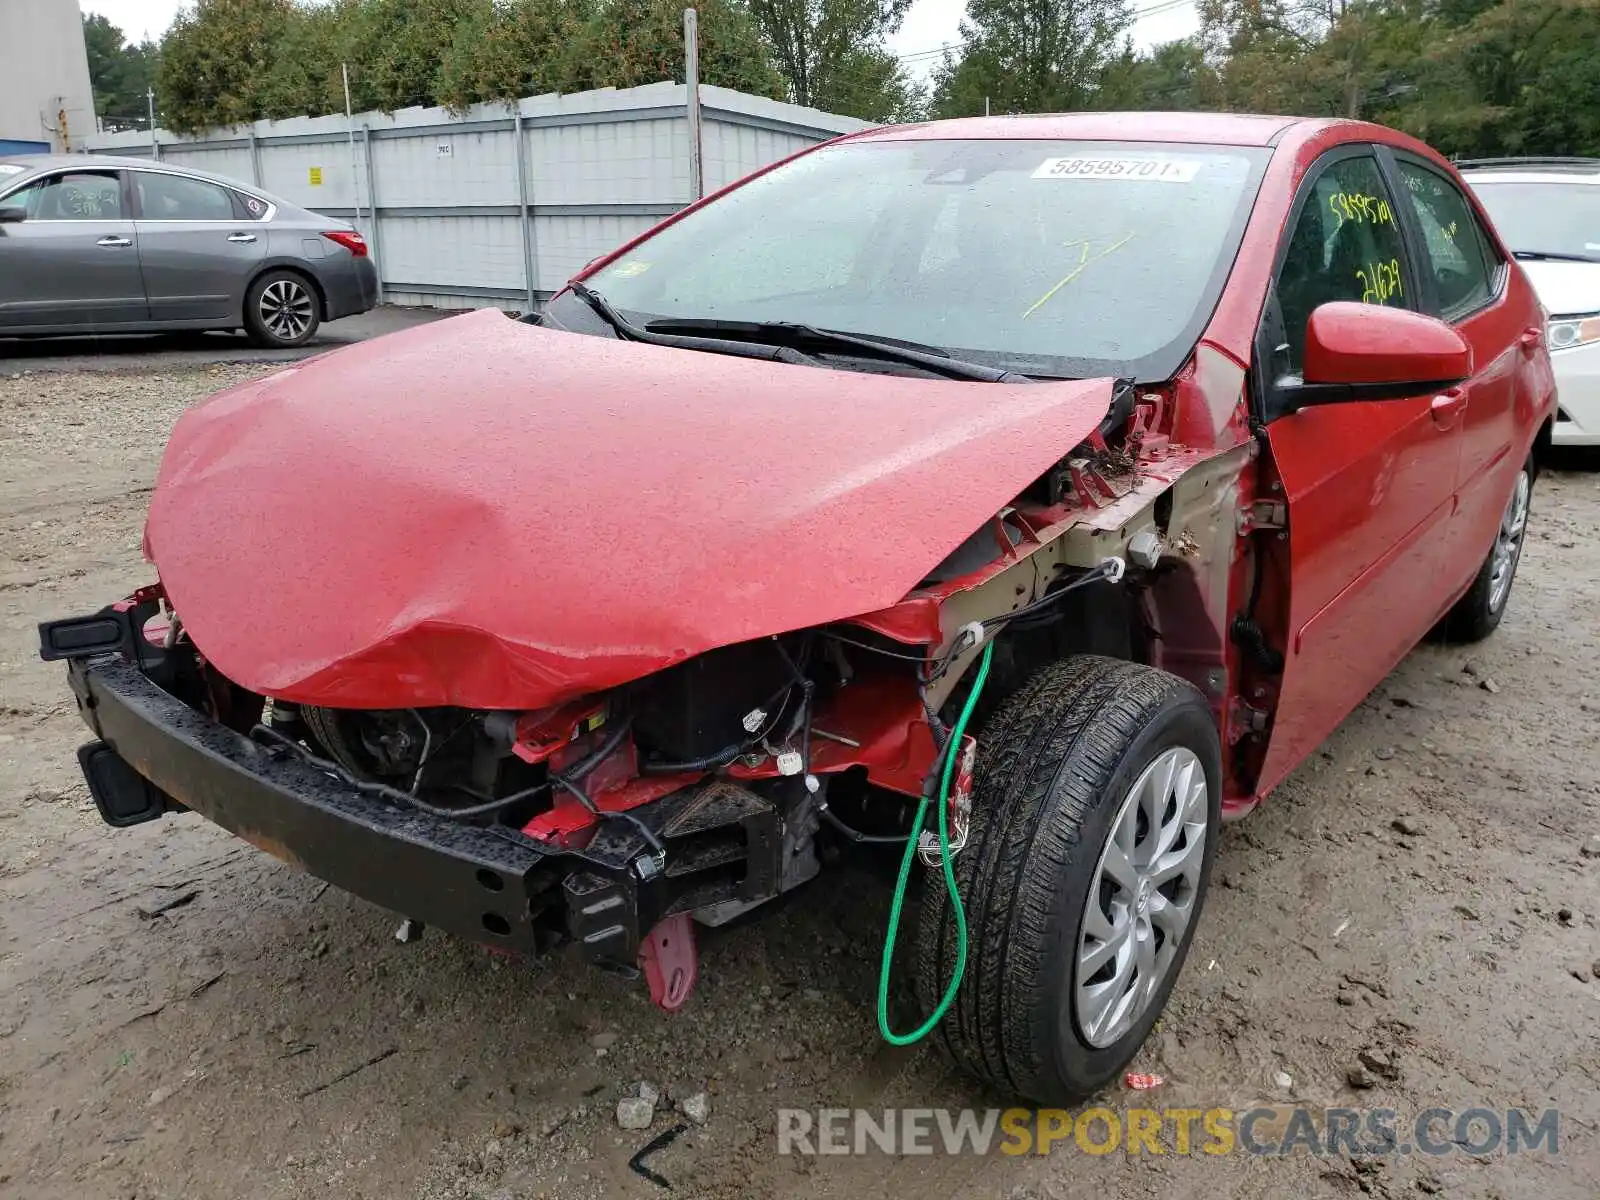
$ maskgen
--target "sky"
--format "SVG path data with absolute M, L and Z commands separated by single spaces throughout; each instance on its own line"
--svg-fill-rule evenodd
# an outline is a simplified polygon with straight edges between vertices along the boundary
M 102 15 L 118 26 L 131 41 L 158 40 L 168 27 L 182 4 L 180 0 L 79 0 L 82 13 Z
M 927 53 L 955 41 L 966 0 L 914 0 L 900 31 L 890 39 L 890 50 L 907 58 L 907 65 L 917 77 L 925 77 L 938 62 L 940 55 Z M 83 12 L 102 14 L 134 41 L 161 37 L 184 0 L 79 0 Z M 1132 31 L 1135 44 L 1144 47 L 1184 37 L 1198 28 L 1198 17 L 1192 0 L 1133 0 L 1136 12 L 1141 9 L 1157 10 L 1137 19 Z

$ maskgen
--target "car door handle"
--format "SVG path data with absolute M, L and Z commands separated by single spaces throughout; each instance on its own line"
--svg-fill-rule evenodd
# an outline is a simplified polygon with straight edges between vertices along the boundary
M 1544 332 L 1540 327 L 1529 327 L 1523 331 L 1519 338 L 1519 342 L 1523 349 L 1530 354 L 1538 348 L 1543 342 Z
M 256 234 L 248 233 L 235 233 L 228 236 L 227 241 L 240 244 L 253 243 L 257 240 Z
M 130 247 L 132 243 L 131 239 L 114 235 L 109 235 L 98 240 L 97 245 L 101 247 L 112 248 L 123 248 Z
M 1462 388 L 1452 388 L 1435 396 L 1430 405 L 1430 414 L 1436 426 L 1442 429 L 1452 429 L 1468 405 L 1468 393 Z

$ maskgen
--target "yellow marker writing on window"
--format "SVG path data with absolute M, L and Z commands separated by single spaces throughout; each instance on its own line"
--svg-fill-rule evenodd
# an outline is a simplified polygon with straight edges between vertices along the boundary
M 1328 202 L 1330 211 L 1342 220 L 1354 221 L 1361 223 L 1394 225 L 1395 221 L 1389 203 L 1380 197 L 1358 193 L 1339 192 L 1330 196 Z
M 1130 241 L 1134 235 L 1130 233 L 1091 258 L 1089 240 L 1082 240 L 1080 259 L 1076 266 L 1027 309 L 1022 315 L 1022 319 L 1026 319 L 1051 299 L 1063 288 L 1076 279 L 1091 262 L 1108 256 Z M 1067 242 L 1068 246 L 1081 243 Z
M 1403 296 L 1400 267 L 1397 259 L 1392 259 L 1387 262 L 1372 262 L 1355 272 L 1356 278 L 1363 288 L 1362 303 L 1386 304 L 1393 296 Z

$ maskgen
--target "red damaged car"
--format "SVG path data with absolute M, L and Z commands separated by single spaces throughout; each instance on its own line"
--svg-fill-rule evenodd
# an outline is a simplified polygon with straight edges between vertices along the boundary
M 696 980 L 694 925 L 718 925 L 817 876 L 826 843 L 904 846 L 893 912 L 920 876 L 913 960 L 919 1012 L 891 1012 L 888 941 L 878 1023 L 894 1042 L 934 1033 L 966 1068 L 1005 1091 L 1050 1103 L 1093 1092 L 1134 1055 L 1173 988 L 1203 903 L 1221 820 L 1249 812 L 1427 632 L 1481 639 L 1501 621 L 1523 543 L 1537 448 L 1556 412 L 1541 310 L 1522 273 L 1448 162 L 1414 139 L 1367 123 L 1159 113 L 981 119 L 870 130 L 797 155 L 671 218 L 589 270 L 530 321 L 479 311 L 333 353 L 217 395 L 179 420 L 159 473 L 144 544 L 160 580 L 95 615 L 42 626 L 43 656 L 63 660 L 93 740 L 79 754 L 102 816 L 119 826 L 191 809 L 289 862 L 416 921 L 525 953 L 571 942 L 595 962 L 642 972 L 657 1003 L 676 1009 Z

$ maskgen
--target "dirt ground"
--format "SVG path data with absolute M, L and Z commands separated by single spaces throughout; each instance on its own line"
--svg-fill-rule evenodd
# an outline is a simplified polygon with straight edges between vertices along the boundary
M 994 1105 L 926 1049 L 893 1050 L 879 1041 L 871 1012 L 888 890 L 865 872 L 826 878 L 762 920 L 703 939 L 699 990 L 683 1014 L 661 1016 L 633 984 L 562 957 L 539 964 L 506 959 L 440 936 L 398 944 L 395 917 L 298 873 L 191 816 L 113 832 L 96 819 L 73 756 L 84 736 L 59 670 L 36 661 L 35 621 L 91 610 L 150 578 L 139 557 L 141 523 L 164 435 L 185 405 L 262 367 L 213 366 L 127 373 L 30 374 L 0 382 L 0 1197 L 40 1198 L 395 1197 L 899 1197 L 1382 1196 L 1590 1198 L 1600 1194 L 1600 858 L 1581 853 L 1600 830 L 1600 475 L 1587 463 L 1540 478 L 1526 554 L 1504 627 L 1479 648 L 1420 647 L 1258 813 L 1225 831 L 1213 890 L 1183 979 L 1138 1065 L 1167 1079 L 1157 1092 L 1107 1094 L 1105 1104 L 1245 1108 L 1264 1103 L 1387 1106 L 1406 1120 L 1427 1107 L 1560 1109 L 1559 1153 L 1380 1160 L 1056 1153 L 1047 1157 L 779 1157 L 773 1138 L 776 1108 Z M 640 1078 L 678 1095 L 709 1089 L 712 1115 L 649 1160 L 671 1193 L 631 1172 L 626 1160 L 674 1120 L 663 1104 L 649 1133 L 618 1129 L 616 1100 Z M 1400 1076 L 1354 1092 L 1346 1079 L 1363 1049 L 1391 1056 Z

